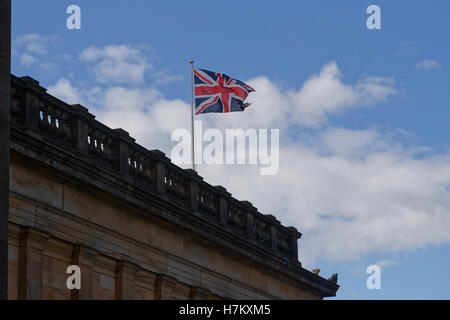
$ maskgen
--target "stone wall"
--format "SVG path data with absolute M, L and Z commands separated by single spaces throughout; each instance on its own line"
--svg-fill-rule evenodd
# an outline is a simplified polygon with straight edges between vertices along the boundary
M 31 166 L 14 154 L 11 166 L 9 261 L 9 299 L 213 299 L 220 298 L 243 299 L 315 299 L 320 297 L 287 283 L 282 279 L 269 275 L 256 264 L 242 259 L 225 252 L 206 240 L 163 222 L 134 213 L 134 208 L 121 205 L 114 199 L 90 189 L 82 190 L 58 177 L 56 173 L 44 167 Z M 80 265 L 82 273 L 82 290 L 69 290 L 66 286 L 66 268 L 72 264 Z

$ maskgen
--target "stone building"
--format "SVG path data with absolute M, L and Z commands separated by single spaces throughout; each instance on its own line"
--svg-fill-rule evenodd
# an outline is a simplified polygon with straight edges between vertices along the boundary
M 8 276 L 8 299 L 319 299 L 335 295 L 338 288 L 335 279 L 327 280 L 303 268 L 297 257 L 297 241 L 301 235 L 295 228 L 283 226 L 274 216 L 259 213 L 251 203 L 233 198 L 224 187 L 212 185 L 204 181 L 195 171 L 183 169 L 175 165 L 160 151 L 144 149 L 123 129 L 111 129 L 99 122 L 82 105 L 69 105 L 50 95 L 32 78 L 11 76 L 10 174 Z M 69 290 L 66 284 L 69 274 L 65 273 L 69 265 L 78 265 L 81 269 L 81 290 Z

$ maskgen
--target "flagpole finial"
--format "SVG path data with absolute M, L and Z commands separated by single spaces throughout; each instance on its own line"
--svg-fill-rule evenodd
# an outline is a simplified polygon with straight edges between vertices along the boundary
M 190 60 L 189 63 L 192 64 L 195 62 L 192 60 Z

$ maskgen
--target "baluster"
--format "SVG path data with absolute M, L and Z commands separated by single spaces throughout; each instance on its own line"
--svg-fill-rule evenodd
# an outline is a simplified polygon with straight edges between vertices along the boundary
M 219 198 L 219 220 L 221 224 L 226 225 L 228 222 L 228 199 L 232 198 L 231 197 L 231 195 L 227 190 L 227 189 L 222 186 L 217 186 L 215 187 L 218 192 Z
M 41 107 L 42 117 L 43 115 L 41 123 L 44 130 L 47 130 L 49 125 L 48 118 L 49 116 L 48 107 L 41 103 Z
M 151 160 L 146 157 L 145 157 L 143 161 L 142 168 L 143 175 L 144 175 L 146 179 L 152 180 L 153 179 L 152 168 Z
M 279 251 L 278 246 L 278 230 L 277 225 L 273 224 L 270 225 L 271 239 L 271 248 L 276 251 Z
M 246 201 L 240 201 L 241 204 L 244 208 L 245 216 L 244 216 L 246 228 L 246 233 L 248 238 L 252 239 L 256 239 L 255 228 L 255 217 L 258 213 L 257 210 L 250 202 Z
M 188 194 L 189 200 L 189 204 L 192 210 L 195 212 L 198 210 L 198 199 L 199 185 L 203 180 L 203 178 L 198 175 L 197 172 L 192 169 L 187 169 L 185 170 L 188 175 L 188 179 L 189 179 L 187 183 L 189 190 L 189 196 Z
M 50 108 L 50 129 L 53 133 L 57 132 L 56 120 L 57 120 L 55 113 L 56 112 L 52 109 L 54 108 Z
M 155 156 L 156 157 L 156 161 L 155 165 L 156 167 L 155 172 L 154 183 L 156 187 L 156 190 L 161 193 L 165 193 L 166 191 L 166 186 L 165 182 L 166 176 L 166 168 L 165 170 L 166 163 L 170 163 L 170 159 L 166 158 L 164 153 L 159 150 L 151 150 L 151 151 Z

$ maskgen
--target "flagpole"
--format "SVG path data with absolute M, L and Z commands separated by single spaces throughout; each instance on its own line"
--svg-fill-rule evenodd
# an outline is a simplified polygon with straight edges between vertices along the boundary
M 194 135 L 194 62 L 195 61 L 191 60 L 189 62 L 191 66 L 191 147 L 192 153 L 191 151 L 192 161 L 192 167 L 194 171 L 196 170 L 195 161 L 195 156 Z

